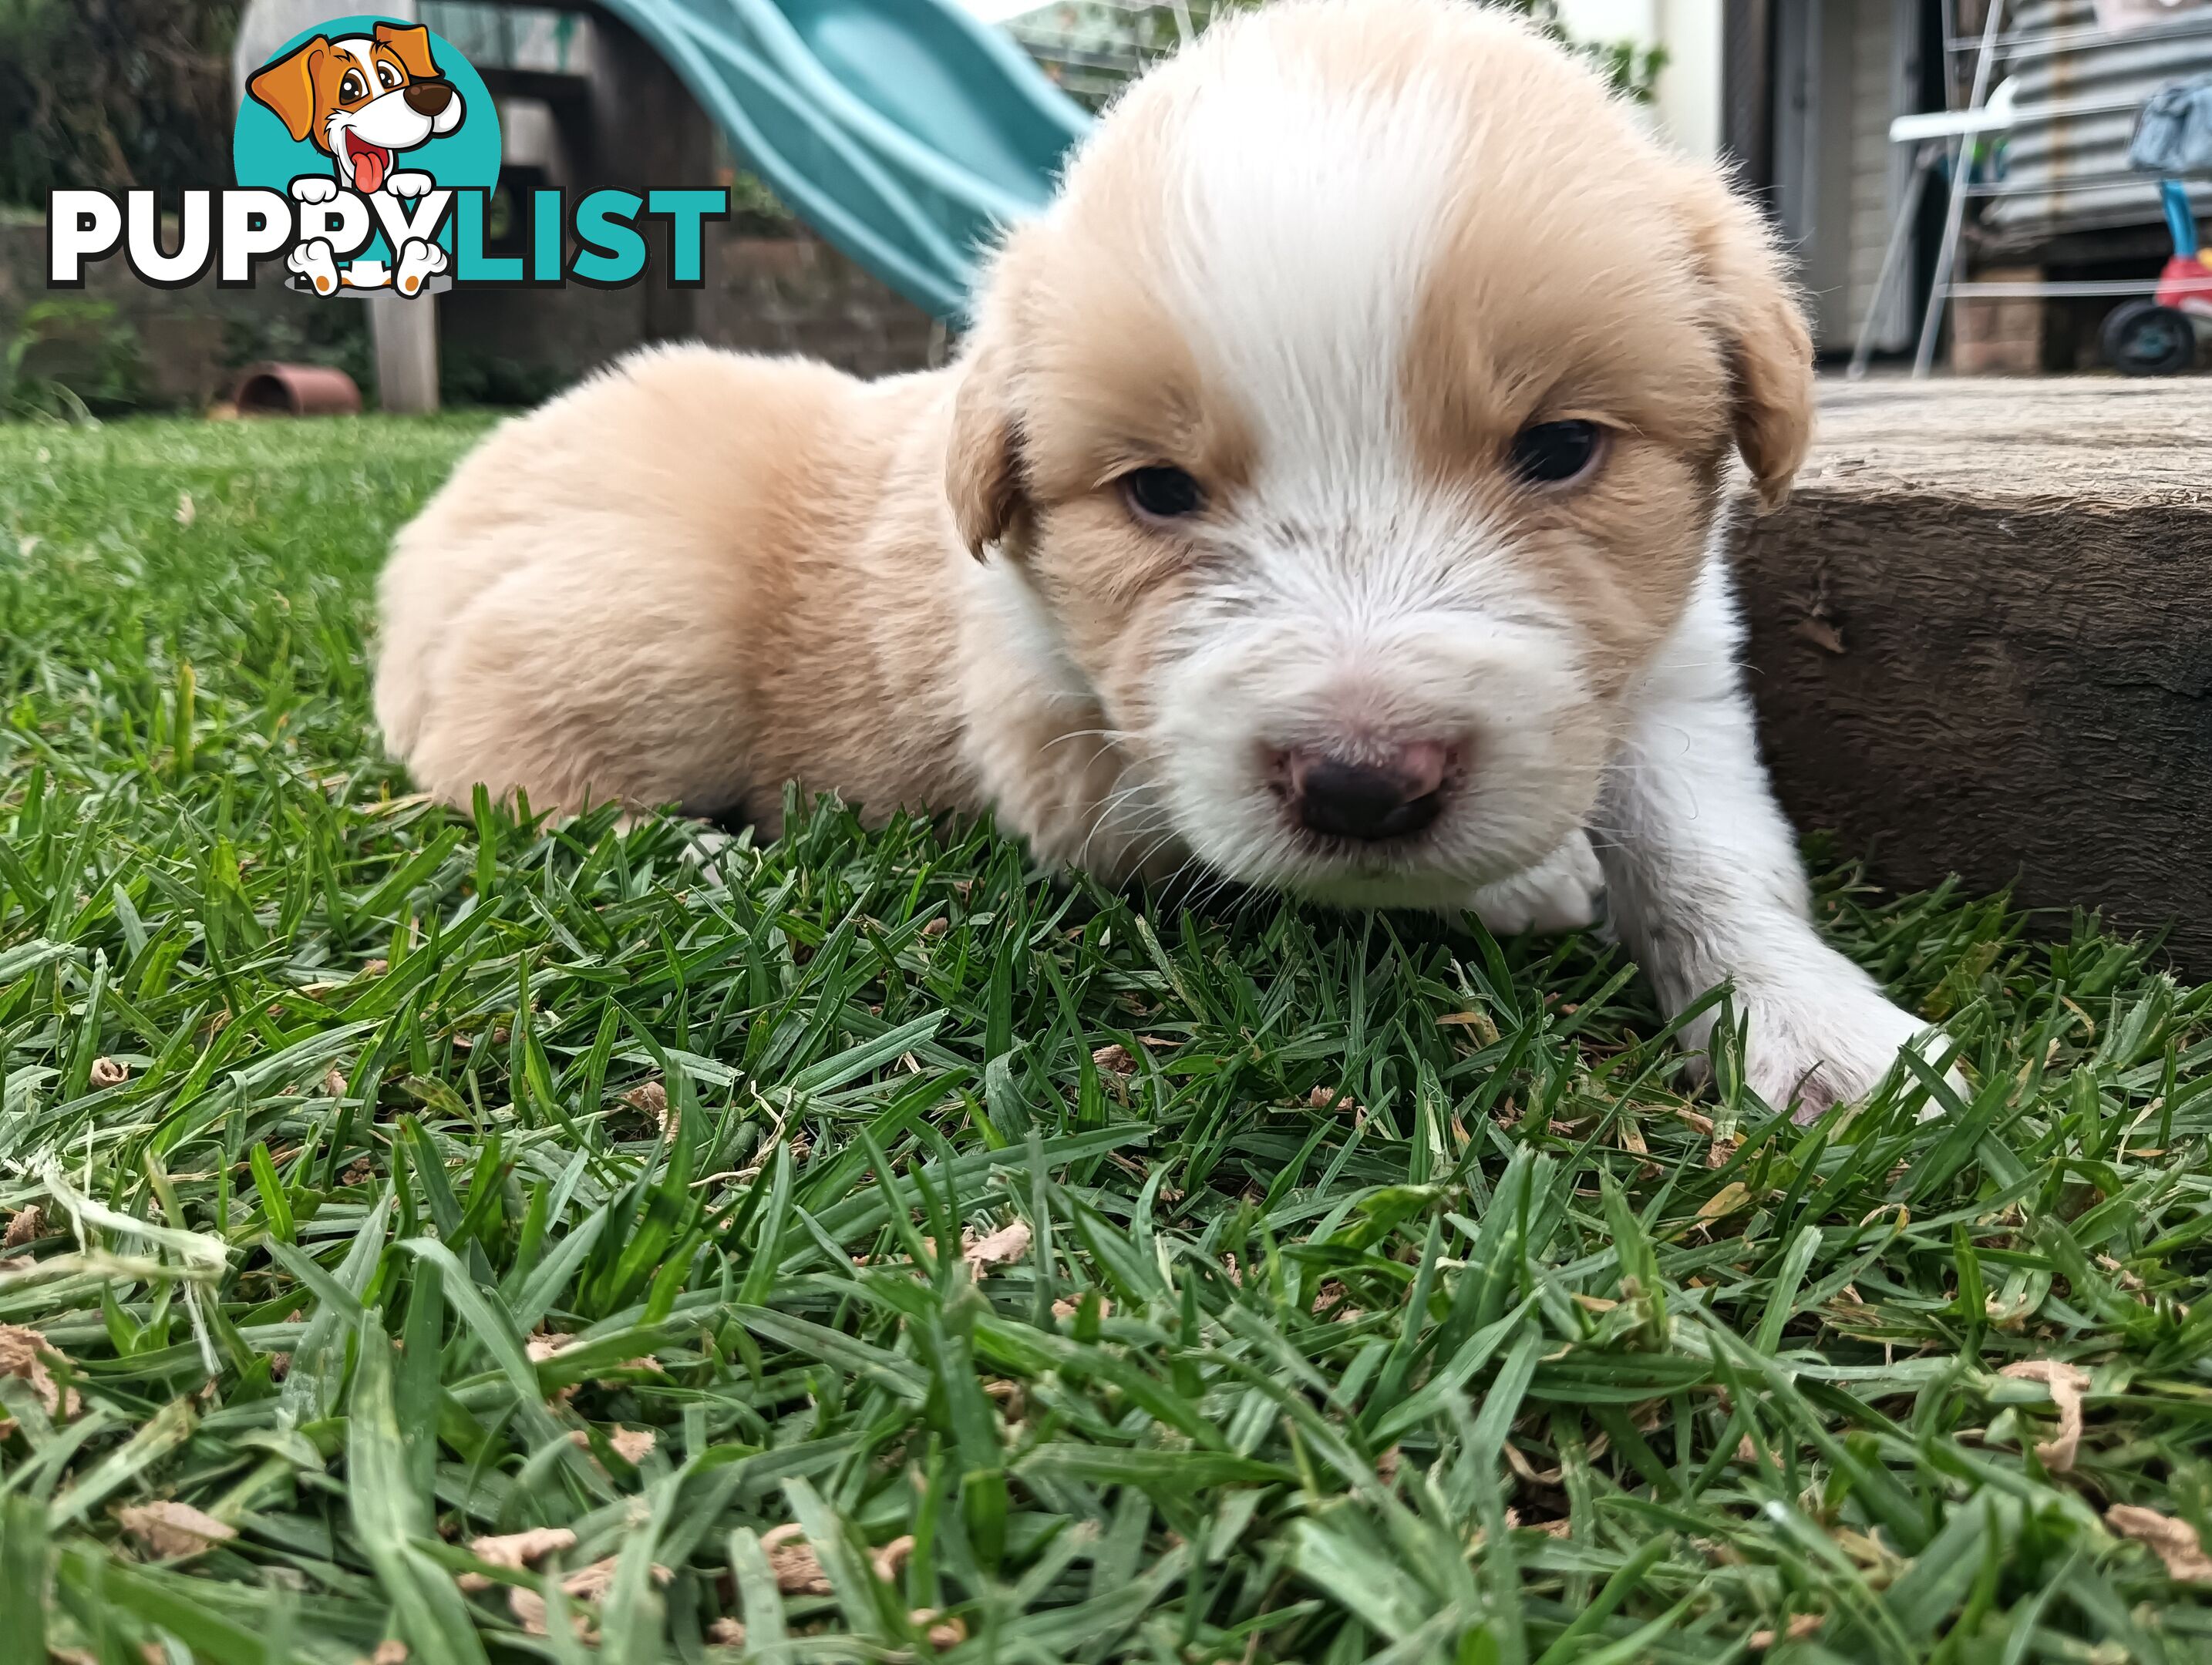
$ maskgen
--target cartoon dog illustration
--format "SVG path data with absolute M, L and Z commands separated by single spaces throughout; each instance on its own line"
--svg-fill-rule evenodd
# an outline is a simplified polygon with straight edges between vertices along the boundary
M 280 117 L 295 140 L 308 139 L 335 162 L 336 177 L 312 173 L 293 180 L 290 193 L 303 203 L 329 202 L 342 185 L 364 194 L 383 191 L 404 200 L 420 197 L 435 184 L 427 172 L 395 169 L 397 156 L 459 128 L 465 114 L 465 100 L 434 62 L 427 28 L 378 22 L 372 34 L 313 38 L 258 71 L 249 82 L 250 94 Z M 399 250 L 396 275 L 374 260 L 356 261 L 341 274 L 327 240 L 304 240 L 288 258 L 291 268 L 324 295 L 334 292 L 341 283 L 357 288 L 393 287 L 410 296 L 448 262 L 445 251 L 427 239 L 410 238 Z

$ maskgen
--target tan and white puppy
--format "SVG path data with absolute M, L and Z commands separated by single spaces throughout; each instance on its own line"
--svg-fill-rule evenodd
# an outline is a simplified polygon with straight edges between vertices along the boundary
M 1923 1026 L 1814 932 L 1801 863 L 1758 759 L 1719 523 L 1732 451 L 1770 498 L 1785 490 L 1806 449 L 1814 403 L 1808 333 L 1762 222 L 1711 170 L 1664 150 L 1585 68 L 1514 19 L 1454 0 L 1287 0 L 1218 29 L 1133 88 L 1080 151 L 1051 210 L 1012 234 L 994 264 L 963 360 L 947 371 L 863 385 L 820 365 L 680 349 L 643 353 L 489 439 L 401 538 L 383 581 L 377 708 L 389 743 L 432 793 L 463 804 L 477 781 L 548 809 L 599 801 L 751 812 L 772 831 L 787 779 L 888 811 L 993 809 L 1043 856 L 1118 877 L 1192 864 L 1340 903 L 1476 909 L 1498 929 L 1585 923 L 1602 878 L 1614 922 L 1672 1012 L 1733 978 L 1759 1093 L 1814 1109 L 1870 1089 Z

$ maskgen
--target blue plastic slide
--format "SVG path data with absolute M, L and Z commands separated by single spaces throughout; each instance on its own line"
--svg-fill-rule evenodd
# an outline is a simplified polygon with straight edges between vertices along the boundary
M 998 227 L 1031 216 L 1044 205 L 1067 149 L 1087 131 L 1091 119 L 1009 38 L 945 0 L 599 0 L 605 9 L 636 29 L 666 58 L 756 173 L 823 238 L 879 278 L 939 318 L 957 323 L 964 315 L 978 261 Z

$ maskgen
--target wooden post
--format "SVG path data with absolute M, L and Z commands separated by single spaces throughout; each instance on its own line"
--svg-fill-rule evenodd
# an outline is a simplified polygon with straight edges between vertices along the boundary
M 1748 658 L 1766 752 L 1784 805 L 1802 830 L 1834 829 L 1887 884 L 1921 889 L 1957 872 L 1975 892 L 2006 886 L 2063 933 L 2068 908 L 2100 908 L 2115 926 L 2142 933 L 2172 927 L 2168 951 L 2185 970 L 2212 975 L 2212 386 L 2195 380 L 2079 380 L 1867 382 L 1827 389 L 1821 439 L 1784 508 L 1741 526 L 1738 567 L 1750 631 Z
M 392 414 L 428 414 L 439 409 L 438 353 L 434 297 L 428 294 L 410 297 L 381 293 L 368 298 L 380 410 Z

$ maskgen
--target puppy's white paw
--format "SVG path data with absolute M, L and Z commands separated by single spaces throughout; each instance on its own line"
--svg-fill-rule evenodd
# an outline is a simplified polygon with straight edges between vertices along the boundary
M 448 263 L 446 250 L 426 240 L 416 239 L 406 241 L 397 268 L 395 283 L 401 295 L 410 295 L 419 293 L 428 276 L 445 270 Z
M 715 889 L 726 888 L 726 882 L 721 872 L 721 856 L 738 842 L 737 836 L 704 823 L 698 823 L 690 829 L 690 840 L 681 857 L 685 864 L 696 867 L 705 885 Z
M 330 176 L 311 174 L 295 178 L 289 185 L 290 194 L 297 200 L 305 204 L 320 204 L 334 200 L 339 189 L 337 180 Z
M 1588 927 L 1599 919 L 1604 891 L 1603 873 L 1586 833 L 1577 830 L 1557 852 L 1533 868 L 1477 891 L 1472 908 L 1494 937 L 1531 933 L 1560 933 Z
M 1956 1046 L 1941 1029 L 1892 1003 L 1875 987 L 1856 975 L 1785 989 L 1769 986 L 1739 989 L 1736 1005 L 1747 1021 L 1746 1084 L 1773 1109 L 1793 1104 L 1795 1120 L 1808 1123 L 1832 1108 L 1865 1098 L 1900 1064 L 1900 1052 L 1910 1047 L 1942 1068 L 1949 1063 Z M 1946 1071 L 1950 1084 L 1963 1097 L 1967 1088 L 1954 1066 Z M 1932 1103 L 1923 1114 L 1930 1116 L 1942 1113 Z
M 428 173 L 418 171 L 402 171 L 392 173 L 386 181 L 386 189 L 394 195 L 403 198 L 413 198 L 422 195 L 434 187 L 434 179 Z
M 339 281 L 334 250 L 327 240 L 316 239 L 296 245 L 287 257 L 287 266 L 304 279 L 319 294 L 328 295 L 337 290 Z

